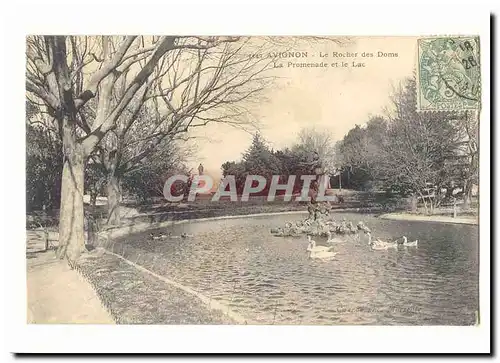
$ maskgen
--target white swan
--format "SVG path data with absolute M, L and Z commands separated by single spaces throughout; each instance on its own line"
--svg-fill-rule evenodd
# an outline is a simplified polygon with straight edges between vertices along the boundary
M 410 247 L 417 247 L 418 245 L 418 240 L 412 241 L 413 242 L 408 242 L 408 240 L 406 236 L 403 236 L 403 246 Z
M 387 250 L 391 248 L 393 248 L 397 249 L 397 244 L 375 244 L 375 243 L 371 245 L 372 250 Z
M 160 233 L 157 235 L 152 234 L 154 233 L 150 233 L 150 237 L 154 240 L 158 240 L 168 238 L 168 235 L 164 234 L 165 233 Z
M 327 234 L 328 237 L 327 242 L 328 244 L 339 243 L 343 243 L 344 241 L 343 239 L 337 236 L 332 236 L 332 233 L 329 231 Z
M 334 258 L 337 253 L 331 251 L 331 247 L 317 246 L 314 240 L 313 241 L 309 235 L 308 238 L 309 243 L 307 248 L 307 252 L 309 252 L 309 258 L 313 259 L 330 260 Z
M 389 242 L 383 241 L 379 239 L 372 241 L 372 237 L 370 232 L 366 233 L 368 234 L 369 239 L 368 243 L 373 250 L 386 250 L 392 248 L 398 248 L 398 243 L 396 242 Z
M 332 247 L 322 246 L 316 246 L 316 242 L 313 240 L 312 239 L 310 235 L 307 236 L 309 244 L 307 251 L 318 252 L 326 252 L 331 251 Z
M 317 259 L 325 261 L 332 260 L 334 259 L 337 253 L 335 252 L 325 252 L 327 251 L 321 252 L 317 252 L 309 251 L 309 258 L 312 259 Z

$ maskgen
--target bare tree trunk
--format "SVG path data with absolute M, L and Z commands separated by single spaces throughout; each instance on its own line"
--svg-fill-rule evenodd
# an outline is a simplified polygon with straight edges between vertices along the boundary
M 444 199 L 444 195 L 440 192 L 436 192 L 435 197 L 434 208 L 440 208 Z
M 48 251 L 49 247 L 49 234 L 48 230 L 46 226 L 40 226 L 43 228 L 44 236 L 44 251 Z
M 425 199 L 425 198 L 422 193 L 419 192 L 419 194 L 421 198 L 424 205 L 425 214 L 428 214 L 428 210 L 427 203 Z
M 463 208 L 464 210 L 468 210 L 470 207 L 471 198 L 472 190 L 472 183 L 466 181 L 464 186 L 463 195 Z
M 75 140 L 67 140 L 65 147 L 65 160 L 63 166 L 61 189 L 61 199 L 59 229 L 59 245 L 57 254 L 60 259 L 66 257 L 70 261 L 76 261 L 85 247 L 84 236 L 84 206 L 83 201 L 84 179 L 84 156 L 80 146 L 73 142 Z
M 89 191 L 90 197 L 90 205 L 92 209 L 91 209 L 94 213 L 96 210 L 97 198 L 101 192 L 102 191 L 102 187 L 105 180 L 104 178 L 99 178 L 98 180 L 93 183 L 90 187 Z
M 108 217 L 108 225 L 120 225 L 120 208 L 121 194 L 120 181 L 117 175 L 109 175 L 108 179 L 107 188 L 107 195 Z
M 97 240 L 96 236 L 98 231 L 97 221 L 96 221 L 92 212 L 85 214 L 85 223 L 87 228 L 86 231 L 86 242 L 87 248 L 91 248 L 95 246 L 97 241 L 95 240 Z
M 95 210 L 96 205 L 97 193 L 98 192 L 92 191 L 90 193 L 90 205 L 93 211 L 94 210 Z
M 417 211 L 418 202 L 417 198 L 415 194 L 412 194 L 411 197 L 411 202 L 410 200 L 411 206 L 411 212 L 416 213 Z

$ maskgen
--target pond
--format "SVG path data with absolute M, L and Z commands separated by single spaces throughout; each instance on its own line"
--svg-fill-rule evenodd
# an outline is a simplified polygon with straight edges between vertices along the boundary
M 390 325 L 471 325 L 475 323 L 479 304 L 478 243 L 478 226 L 382 220 L 368 215 L 349 213 L 332 213 L 336 221 L 344 218 L 355 223 L 361 220 L 372 229 L 372 236 L 390 240 L 405 235 L 411 241 L 419 239 L 418 247 L 404 247 L 397 250 L 373 251 L 368 246 L 366 236 L 352 237 L 334 246 L 338 253 L 333 261 L 310 260 L 306 252 L 307 240 L 305 235 L 299 238 L 274 237 L 270 233 L 270 227 L 282 226 L 285 222 L 304 219 L 306 215 L 283 215 L 196 222 L 181 224 L 163 230 L 178 235 L 184 232 L 194 234 L 192 238 L 151 241 L 146 234 L 129 236 L 122 240 L 126 247 L 154 258 L 154 271 L 230 306 L 232 310 L 256 323 L 269 324 L 317 324 L 338 325 L 345 324 Z M 321 238 L 314 238 L 321 245 Z

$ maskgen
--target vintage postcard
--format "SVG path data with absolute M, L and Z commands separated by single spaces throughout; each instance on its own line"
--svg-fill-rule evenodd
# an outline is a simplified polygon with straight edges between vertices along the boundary
M 328 326 L 478 326 L 481 322 L 479 291 L 479 131 L 483 89 L 481 84 L 483 39 L 477 34 L 458 34 L 399 36 L 188 36 L 140 35 L 27 35 L 26 40 L 26 224 L 27 324 L 228 325 Z
M 31 323 L 208 324 L 276 324 L 473 325 L 478 322 L 478 126 L 480 83 L 479 38 L 470 37 L 325 37 L 27 36 L 26 126 L 27 136 L 27 218 L 28 314 Z M 89 298 L 88 311 L 80 311 L 80 298 Z M 74 282 L 75 292 L 68 294 L 65 284 Z

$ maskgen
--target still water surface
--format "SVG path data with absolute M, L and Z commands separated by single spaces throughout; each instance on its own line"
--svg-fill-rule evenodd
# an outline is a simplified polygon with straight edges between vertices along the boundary
M 364 234 L 357 238 L 351 237 L 336 246 L 336 260 L 325 262 L 309 259 L 306 253 L 307 237 L 293 238 L 273 237 L 269 231 L 271 227 L 282 226 L 285 222 L 303 219 L 305 215 L 282 215 L 187 223 L 162 230 L 178 235 L 184 232 L 194 234 L 193 238 L 152 241 L 144 234 L 132 235 L 123 240 L 128 247 L 154 258 L 154 271 L 159 273 L 230 306 L 232 310 L 257 323 L 272 324 L 333 324 L 410 325 L 470 325 L 475 323 L 475 312 L 478 308 L 478 226 L 417 222 L 391 221 L 360 214 L 336 213 L 332 216 L 339 220 L 343 218 L 354 223 L 363 220 L 372 230 L 373 236 L 388 240 L 406 235 L 410 241 L 419 240 L 418 248 L 402 248 L 398 250 L 372 251 L 368 246 Z M 319 238 L 315 238 L 319 245 L 325 242 Z

